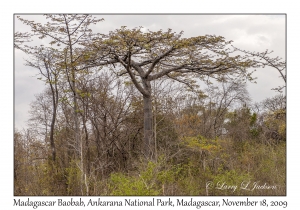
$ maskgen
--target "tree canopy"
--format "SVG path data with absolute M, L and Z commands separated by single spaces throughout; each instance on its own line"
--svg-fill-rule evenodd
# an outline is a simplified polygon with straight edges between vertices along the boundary
M 96 65 L 112 64 L 119 63 L 123 68 L 118 68 L 118 74 L 129 76 L 138 90 L 144 95 L 149 95 L 144 85 L 145 81 L 151 81 L 165 76 L 185 84 L 192 87 L 195 83 L 195 79 L 204 79 L 208 77 L 214 77 L 220 80 L 236 76 L 242 76 L 248 79 L 252 79 L 247 69 L 253 66 L 253 61 L 239 55 L 234 55 L 235 49 L 231 47 L 231 41 L 226 41 L 224 37 L 212 35 L 208 35 L 188 38 L 182 38 L 183 32 L 178 33 L 174 32 L 170 29 L 164 33 L 162 30 L 154 32 L 152 31 L 142 32 L 141 28 L 129 29 L 123 27 L 99 38 L 95 38 L 92 43 L 86 44 L 87 50 L 93 49 L 88 60 L 91 66 Z M 105 61 L 97 59 L 106 57 Z

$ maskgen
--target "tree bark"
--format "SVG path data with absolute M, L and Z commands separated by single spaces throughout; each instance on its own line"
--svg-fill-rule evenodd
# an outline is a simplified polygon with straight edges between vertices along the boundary
M 149 159 L 153 159 L 154 157 L 154 151 L 153 132 L 153 127 L 152 123 L 153 119 L 152 114 L 152 106 L 151 95 L 149 96 L 143 96 L 144 116 L 144 155 Z

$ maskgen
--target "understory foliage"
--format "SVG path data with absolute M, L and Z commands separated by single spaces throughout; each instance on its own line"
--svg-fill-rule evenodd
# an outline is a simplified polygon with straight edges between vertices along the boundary
M 147 162 L 141 158 L 130 163 L 135 167 L 129 171 L 120 170 L 104 176 L 94 174 L 88 177 L 89 195 L 133 195 L 140 196 L 150 195 L 154 196 L 161 195 L 286 195 L 286 161 L 285 142 L 270 146 L 265 144 L 251 141 L 240 142 L 236 143 L 231 139 L 207 139 L 201 136 L 196 136 L 186 138 L 177 145 L 178 149 L 177 155 L 169 156 L 161 154 L 156 162 L 151 161 Z M 81 172 L 78 167 L 76 162 L 72 161 L 65 168 L 57 163 L 54 166 L 50 160 L 31 163 L 24 163 L 15 170 L 17 177 L 15 177 L 15 195 L 81 195 L 83 190 L 81 184 Z M 269 186 L 275 186 L 275 189 L 260 189 L 254 188 L 255 185 L 264 186 L 265 184 Z M 221 188 L 222 185 L 237 186 L 236 190 L 231 189 Z M 248 185 L 247 189 L 242 189 L 243 185 Z
M 212 137 L 215 131 L 207 132 L 207 136 L 200 135 L 198 129 L 204 129 L 203 119 L 197 110 L 203 110 L 203 107 L 194 105 L 175 111 L 174 99 L 162 100 L 157 99 L 156 112 L 157 155 L 155 160 L 146 160 L 141 153 L 142 132 L 141 131 L 142 123 L 139 118 L 141 114 L 139 97 L 132 97 L 128 109 L 128 113 L 119 127 L 112 127 L 110 133 L 116 133 L 112 136 L 106 135 L 107 140 L 112 139 L 111 144 L 104 144 L 102 135 L 105 128 L 99 125 L 99 131 L 97 135 L 97 128 L 90 127 L 88 131 L 89 140 L 88 153 L 84 159 L 86 172 L 81 170 L 80 164 L 69 141 L 69 128 L 62 126 L 65 119 L 59 119 L 55 137 L 57 148 L 57 158 L 55 162 L 51 159 L 51 146 L 43 140 L 43 132 L 33 128 L 15 133 L 15 189 L 15 195 L 141 195 L 282 195 L 286 195 L 286 163 L 285 122 L 283 110 L 267 111 L 262 124 L 250 108 L 243 106 L 232 111 L 226 111 L 224 128 L 228 132 Z M 259 189 L 254 186 L 272 186 L 272 189 Z M 269 134 L 270 128 L 280 136 L 273 136 Z M 172 106 L 174 111 L 162 108 Z M 238 186 L 234 190 L 225 186 Z M 98 143 L 103 144 L 100 149 Z M 110 101 L 114 98 L 112 93 Z
M 232 47 L 232 41 L 226 41 L 224 37 L 208 35 L 188 38 L 182 38 L 183 32 L 177 34 L 170 29 L 165 32 L 161 30 L 156 32 L 151 31 L 143 32 L 142 28 L 130 29 L 123 27 L 107 34 L 94 34 L 89 27 L 102 21 L 90 15 L 45 15 L 49 22 L 45 25 L 18 17 L 19 21 L 31 28 L 31 33 L 15 33 L 15 48 L 24 52 L 28 56 L 25 64 L 38 72 L 40 80 L 45 83 L 45 88 L 31 104 L 27 129 L 14 131 L 14 195 L 87 196 L 112 195 L 286 195 L 286 98 L 282 93 L 259 103 L 252 104 L 247 90 L 246 81 L 254 81 L 248 68 L 258 68 L 268 65 L 275 66 L 284 79 L 285 62 L 279 62 L 279 58 L 271 59 L 267 51 L 263 54 L 242 51 Z M 52 40 L 49 44 L 37 46 L 24 45 L 33 38 Z M 263 61 L 257 61 L 252 57 L 260 57 Z M 285 86 L 276 89 L 281 91 Z

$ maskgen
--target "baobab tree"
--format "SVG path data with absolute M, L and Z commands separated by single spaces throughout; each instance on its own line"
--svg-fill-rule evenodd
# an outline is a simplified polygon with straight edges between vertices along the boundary
M 143 32 L 141 28 L 129 29 L 123 27 L 100 37 L 95 38 L 92 42 L 86 43 L 87 50 L 86 58 L 87 66 L 91 67 L 100 66 L 111 64 L 112 69 L 120 76 L 124 76 L 130 79 L 137 89 L 143 96 L 144 118 L 144 153 L 146 157 L 152 159 L 154 152 L 152 112 L 152 91 L 151 82 L 161 78 L 172 79 L 184 84 L 191 88 L 197 87 L 197 80 L 204 80 L 210 77 L 224 81 L 237 77 L 241 77 L 252 80 L 251 75 L 247 70 L 255 64 L 250 60 L 238 55 L 232 55 L 235 51 L 231 46 L 231 41 L 226 41 L 224 37 L 212 35 L 208 35 L 188 38 L 182 38 L 183 32 L 177 34 L 170 29 L 165 32 L 161 30 L 155 32 L 151 31 Z

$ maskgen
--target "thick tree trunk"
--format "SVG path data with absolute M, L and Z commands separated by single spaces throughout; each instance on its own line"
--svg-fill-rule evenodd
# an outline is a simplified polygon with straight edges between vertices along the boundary
M 151 95 L 149 96 L 143 96 L 144 114 L 144 155 L 149 159 L 153 159 L 154 157 L 154 148 L 153 135 L 153 131 L 152 118 L 153 120 L 152 113 L 152 106 Z

